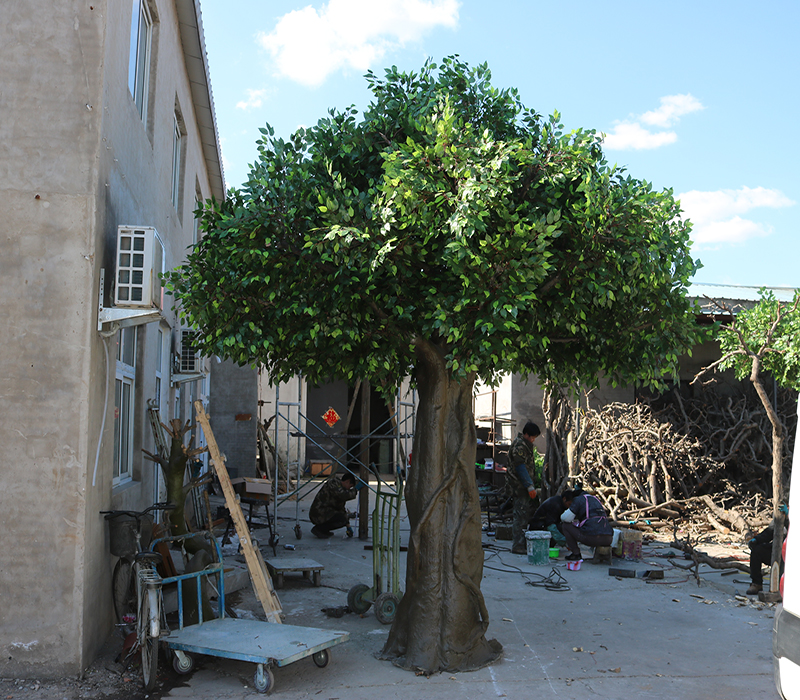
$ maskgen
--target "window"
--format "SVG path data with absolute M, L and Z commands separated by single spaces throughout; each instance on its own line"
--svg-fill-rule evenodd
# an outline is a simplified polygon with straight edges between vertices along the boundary
M 201 215 L 198 211 L 202 209 L 203 203 L 203 199 L 199 184 L 196 184 L 195 201 L 195 217 L 193 223 L 193 244 L 196 246 L 200 238 L 200 219 Z
M 132 476 L 133 454 L 134 398 L 136 345 L 137 339 L 137 328 L 121 328 L 117 338 L 114 427 L 113 483 L 115 486 L 131 480 Z
M 128 80 L 129 89 L 141 118 L 145 120 L 147 112 L 147 100 L 149 84 L 149 75 L 150 53 L 152 34 L 152 18 L 146 0 L 133 0 L 130 45 L 129 71 Z
M 164 331 L 159 327 L 157 335 L 157 350 L 155 380 L 155 405 L 163 419 L 163 392 L 162 383 L 164 360 Z
M 176 210 L 180 211 L 181 174 L 182 152 L 182 140 L 181 121 L 178 113 L 173 113 L 173 138 L 172 161 L 172 203 Z

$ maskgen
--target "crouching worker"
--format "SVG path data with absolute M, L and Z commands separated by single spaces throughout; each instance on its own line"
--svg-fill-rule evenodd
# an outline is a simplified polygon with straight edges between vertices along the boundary
M 610 546 L 613 538 L 613 530 L 603 506 L 595 496 L 584 492 L 579 485 L 572 491 L 563 493 L 563 497 L 571 503 L 561 516 L 563 533 L 571 553 L 565 558 L 569 561 L 574 561 L 582 559 L 579 543 L 592 547 L 605 546 Z
M 346 472 L 340 477 L 333 475 L 325 481 L 315 497 L 309 512 L 309 517 L 313 525 L 311 532 L 318 538 L 328 538 L 332 536 L 334 530 L 344 527 L 348 528 L 348 535 L 352 537 L 352 531 L 349 527 L 349 519 L 346 509 L 346 502 L 356 498 L 357 493 L 364 485 L 362 481 L 350 473 Z
M 569 508 L 571 501 L 567 497 L 570 492 L 566 491 L 558 496 L 558 494 L 547 499 L 539 506 L 529 524 L 529 530 L 549 531 L 551 535 L 551 546 L 562 546 L 566 544 L 566 540 L 563 534 L 561 516 L 564 511 Z
M 774 531 L 772 526 L 769 526 L 747 542 L 750 549 L 750 569 L 751 583 L 747 591 L 747 595 L 756 595 L 763 589 L 763 580 L 762 565 L 770 566 L 772 557 L 773 535 Z M 778 508 L 787 516 L 788 516 L 788 508 L 785 504 L 781 504 Z M 785 522 L 785 526 L 788 531 L 788 517 Z

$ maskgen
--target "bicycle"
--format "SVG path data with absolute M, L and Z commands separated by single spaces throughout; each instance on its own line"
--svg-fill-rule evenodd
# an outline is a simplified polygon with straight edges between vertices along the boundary
M 124 510 L 100 511 L 109 523 L 112 554 L 120 557 L 114 569 L 112 584 L 115 611 L 119 625 L 126 629 L 135 624 L 136 641 L 130 653 L 140 650 L 144 685 L 147 692 L 152 691 L 155 685 L 158 654 L 158 644 L 162 631 L 166 629 L 166 624 L 162 625 L 164 614 L 162 602 L 162 579 L 155 569 L 162 559 L 161 555 L 148 549 L 152 532 L 152 518 L 148 516 L 152 511 L 174 509 L 174 504 L 156 504 L 141 512 Z

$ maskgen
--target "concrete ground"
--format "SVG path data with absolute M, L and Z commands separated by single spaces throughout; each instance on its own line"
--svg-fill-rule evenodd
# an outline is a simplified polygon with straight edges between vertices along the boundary
M 307 514 L 310 496 L 300 502 L 301 539 L 295 538 L 295 503 L 287 503 L 279 508 L 279 559 L 311 558 L 323 565 L 320 588 L 298 575 L 287 575 L 279 594 L 287 624 L 349 631 L 350 640 L 333 648 L 329 665 L 319 669 L 309 657 L 274 671 L 274 695 L 287 700 L 314 698 L 322 700 L 463 700 L 476 697 L 525 698 L 555 698 L 559 700 L 677 698 L 691 700 L 748 700 L 777 697 L 772 678 L 771 635 L 774 607 L 744 597 L 748 577 L 740 573 L 726 574 L 701 566 L 699 587 L 693 575 L 670 564 L 687 562 L 664 542 L 645 542 L 642 562 L 614 559 L 612 566 L 638 570 L 664 570 L 664 579 L 649 583 L 642 579 L 609 576 L 609 567 L 584 561 L 579 571 L 568 571 L 562 558 L 545 566 L 529 566 L 526 556 L 511 555 L 508 542 L 484 535 L 485 568 L 482 589 L 491 618 L 487 638 L 496 638 L 505 647 L 502 660 L 476 672 L 419 676 L 374 658 L 387 639 L 389 627 L 381 624 L 371 610 L 362 616 L 349 613 L 340 618 L 329 618 L 322 610 L 346 605 L 348 590 L 357 583 L 372 584 L 372 554 L 358 538 L 348 539 L 341 534 L 322 541 L 311 535 Z M 145 700 L 138 668 L 123 669 L 112 660 L 122 641 L 115 637 L 82 682 L 66 679 L 60 683 L 0 679 L 0 697 L 21 700 L 93 698 L 97 700 Z M 239 700 L 259 697 L 253 686 L 254 664 L 205 656 L 196 657 L 195 669 L 187 676 L 177 676 L 165 651 L 160 662 L 159 686 L 148 698 L 193 698 L 199 700 Z M 249 585 L 227 598 L 240 617 L 264 617 Z M 709 545 L 700 548 L 715 554 L 747 555 L 744 547 Z M 266 529 L 253 529 L 266 559 L 273 558 Z M 226 561 L 243 560 L 235 545 L 226 547 Z M 537 585 L 548 579 L 563 582 L 556 591 Z M 408 541 L 408 521 L 401 519 L 402 543 Z
M 481 697 L 585 699 L 590 698 L 677 698 L 733 700 L 777 697 L 772 678 L 771 635 L 773 608 L 744 598 L 747 583 L 745 574 L 722 575 L 719 571 L 702 567 L 699 587 L 694 577 L 669 563 L 676 553 L 664 543 L 646 542 L 642 562 L 615 559 L 612 566 L 640 570 L 663 570 L 665 579 L 655 582 L 609 576 L 609 566 L 584 562 L 579 571 L 567 571 L 563 558 L 545 566 L 530 566 L 526 557 L 509 553 L 509 543 L 484 536 L 485 571 L 482 587 L 491 619 L 487 637 L 499 639 L 505 649 L 502 661 L 476 672 L 421 677 L 374 658 L 385 642 L 389 628 L 378 621 L 371 610 L 364 615 L 348 614 L 335 620 L 321 610 L 345 605 L 347 591 L 357 583 L 372 584 L 372 554 L 364 549 L 365 542 L 338 535 L 323 541 L 312 536 L 305 518 L 310 497 L 300 506 L 301 540 L 294 537 L 295 505 L 287 503 L 279 509 L 281 541 L 277 553 L 280 559 L 310 558 L 324 565 L 320 589 L 298 575 L 286 577 L 284 587 L 278 591 L 288 624 L 347 630 L 351 640 L 332 649 L 330 665 L 320 670 L 309 657 L 275 671 L 275 695 L 284 698 L 413 700 Z M 165 670 L 162 698 L 240 699 L 258 696 L 253 688 L 253 664 L 201 656 L 193 673 L 171 688 L 177 677 Z M 249 588 L 230 598 L 242 616 L 261 612 Z M 540 585 L 547 576 L 564 583 L 557 591 Z M 403 518 L 403 543 L 408 539 L 408 522 Z M 271 549 L 261 546 L 266 559 L 274 558 Z M 256 530 L 255 537 L 267 540 L 266 530 Z M 680 555 L 672 560 L 686 564 Z

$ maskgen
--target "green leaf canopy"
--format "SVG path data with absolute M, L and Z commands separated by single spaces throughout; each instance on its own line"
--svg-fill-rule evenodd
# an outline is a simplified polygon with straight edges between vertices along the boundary
M 388 69 L 383 79 L 366 75 L 375 99 L 360 119 L 354 108 L 331 112 L 315 126 L 282 140 L 265 127 L 247 183 L 222 202 L 208 202 L 202 213 L 203 238 L 183 266 L 169 276 L 169 284 L 190 324 L 199 329 L 203 351 L 239 362 L 264 364 L 275 381 L 301 372 L 311 381 L 365 376 L 391 394 L 403 377 L 414 374 L 416 345 L 423 340 L 441 348 L 453 378 L 478 377 L 492 383 L 501 372 L 535 373 L 543 378 L 592 383 L 602 374 L 616 381 L 656 385 L 675 368 L 678 354 L 691 348 L 696 333 L 685 288 L 698 265 L 689 254 L 689 229 L 670 190 L 660 192 L 604 161 L 600 137 L 592 130 L 563 133 L 558 112 L 547 120 L 522 105 L 516 91 L 493 88 L 486 64 L 473 69 L 452 56 L 438 66 L 429 61 L 418 74 Z

